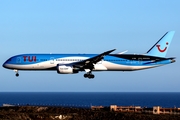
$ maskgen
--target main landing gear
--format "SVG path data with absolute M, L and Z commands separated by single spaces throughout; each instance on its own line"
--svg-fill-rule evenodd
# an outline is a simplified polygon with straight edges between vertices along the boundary
M 16 72 L 15 76 L 18 77 L 19 75 L 18 70 L 14 70 L 15 74 Z
M 86 78 L 93 79 L 95 77 L 91 72 L 89 73 L 84 74 L 85 79 Z

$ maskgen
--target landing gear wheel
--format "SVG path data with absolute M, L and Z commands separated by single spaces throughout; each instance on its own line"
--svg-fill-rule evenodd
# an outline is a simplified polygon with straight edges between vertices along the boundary
M 84 77 L 87 78 L 88 76 L 88 74 L 84 74 Z
M 15 76 L 18 77 L 19 75 L 18 70 L 16 69 L 14 69 L 15 74 L 16 72 Z
M 95 76 L 93 74 L 89 74 L 88 78 L 91 79 L 93 79 Z
M 16 77 L 20 76 L 19 75 L 19 73 L 16 73 Z

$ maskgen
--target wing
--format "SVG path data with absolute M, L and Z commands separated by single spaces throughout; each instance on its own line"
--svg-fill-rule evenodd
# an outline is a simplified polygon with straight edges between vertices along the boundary
M 79 68 L 82 69 L 87 69 L 92 70 L 94 68 L 94 64 L 95 64 L 102 60 L 104 57 L 105 56 L 116 50 L 117 49 L 112 49 L 114 50 L 110 50 L 100 54 L 91 58 L 78 62 L 72 63 L 73 67 Z

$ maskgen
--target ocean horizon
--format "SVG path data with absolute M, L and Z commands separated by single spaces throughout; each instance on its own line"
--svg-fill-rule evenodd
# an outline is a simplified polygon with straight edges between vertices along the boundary
M 180 106 L 180 92 L 0 92 L 0 106 L 3 106 L 3 104 L 22 105 L 44 106 L 52 106 L 73 107 L 85 107 L 89 108 L 91 106 L 101 106 L 99 105 L 106 106 L 114 105 L 123 106 L 134 106 L 149 107 L 158 106 L 170 108 L 175 107 L 179 108 Z

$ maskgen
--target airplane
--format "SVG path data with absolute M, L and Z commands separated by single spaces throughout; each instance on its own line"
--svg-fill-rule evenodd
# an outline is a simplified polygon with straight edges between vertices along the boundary
M 85 71 L 84 77 L 87 78 L 91 79 L 95 77 L 92 73 L 94 71 L 133 71 L 146 69 L 153 68 L 176 62 L 175 61 L 175 57 L 165 58 L 166 55 L 171 42 L 174 35 L 175 31 L 169 31 L 162 36 L 146 53 L 142 54 L 125 54 L 126 51 L 116 54 L 109 54 L 111 53 L 117 49 L 114 49 L 104 52 L 100 54 L 22 54 L 11 57 L 6 61 L 3 65 L 4 68 L 11 69 L 15 71 L 17 78 L 19 75 L 19 70 L 52 70 L 57 71 L 58 74 L 74 74 L 78 73 L 82 71 Z

